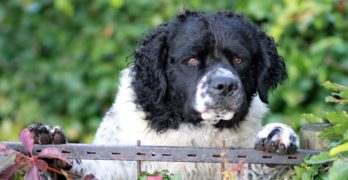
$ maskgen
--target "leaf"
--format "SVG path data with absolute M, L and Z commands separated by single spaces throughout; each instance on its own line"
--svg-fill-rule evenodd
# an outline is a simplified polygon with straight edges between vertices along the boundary
M 24 180 L 41 180 L 41 177 L 38 169 L 37 166 L 33 165 L 26 173 L 24 177 Z
M 0 172 L 1 172 L 9 166 L 13 165 L 14 163 L 15 165 L 16 155 L 15 153 L 11 154 L 6 155 L 8 156 L 0 155 Z
M 23 164 L 15 164 L 11 165 L 7 167 L 3 170 L 0 173 L 0 179 L 11 179 L 11 178 L 22 165 Z
M 43 158 L 55 158 L 63 161 L 71 165 L 71 161 L 65 157 L 63 153 L 61 153 L 61 151 L 55 148 L 46 148 L 42 150 L 38 155 L 38 157 Z
M 311 164 L 319 164 L 329 162 L 335 160 L 335 158 L 330 156 L 327 152 L 323 152 L 321 153 L 318 155 L 317 155 L 310 157 L 307 161 L 306 159 L 306 163 Z
M 346 131 L 343 135 L 344 140 L 348 140 L 348 131 Z
M 40 170 L 45 171 L 47 170 L 48 166 L 48 165 L 44 160 L 38 159 L 34 159 L 33 164 L 33 165 L 37 166 Z
M 143 174 L 142 174 L 136 179 L 141 180 L 146 180 L 148 176 Z
M 345 90 L 347 87 L 344 86 L 339 84 L 330 82 L 331 81 L 327 81 L 323 83 L 322 86 L 323 86 L 327 89 L 333 90 L 336 91 L 341 90 Z
M 303 172 L 301 177 L 302 177 L 303 180 L 308 180 L 306 179 L 310 180 L 308 179 L 314 179 L 312 178 L 318 174 L 319 167 L 317 166 L 319 165 L 313 165 L 311 166 L 309 167 L 311 168 L 306 168 L 304 172 Z
M 320 122 L 321 123 L 323 122 L 322 118 L 316 115 L 312 114 L 304 114 L 302 115 L 304 119 L 308 122 L 312 123 L 316 123 Z
M 15 164 L 16 157 L 16 153 L 13 150 L 9 149 L 7 145 L 2 143 L 0 143 L 0 172 L 1 172 L 8 167 L 14 164 Z
M 318 177 L 319 180 L 329 180 L 328 176 L 328 172 L 321 172 Z
M 31 156 L 32 154 L 32 153 L 34 142 L 33 136 L 31 132 L 26 128 L 22 130 L 20 134 L 20 139 L 23 144 L 25 149 L 30 153 Z
M 8 156 L 10 153 L 11 149 L 9 148 L 8 147 L 6 144 L 2 143 L 0 143 L 0 155 L 3 156 Z
M 221 179 L 226 180 L 234 180 L 235 178 L 235 174 L 231 172 L 225 171 L 223 172 L 222 173 L 223 178 Z
M 335 161 L 332 166 L 329 170 L 329 174 L 328 176 L 330 180 L 334 180 L 347 179 L 348 175 L 348 162 L 346 160 L 342 160 L 340 159 L 336 161 Z
M 175 172 L 173 177 L 172 180 L 181 180 L 182 179 L 180 173 L 181 172 Z
M 342 124 L 346 122 L 345 120 L 348 120 L 348 115 L 346 111 L 334 111 L 332 112 L 328 112 L 324 113 L 325 117 L 333 124 Z
M 339 145 L 333 148 L 329 151 L 329 155 L 332 156 L 334 156 L 338 154 L 339 153 L 346 151 L 348 151 L 348 142 L 345 143 L 340 145 Z
M 305 170 L 306 169 L 300 166 L 294 166 L 295 173 L 297 178 L 300 179 L 301 176 L 302 178 L 302 175 Z

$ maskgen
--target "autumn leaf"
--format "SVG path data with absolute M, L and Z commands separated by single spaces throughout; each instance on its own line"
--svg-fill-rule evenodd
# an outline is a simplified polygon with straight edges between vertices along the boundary
M 7 145 L 3 143 L 0 143 L 0 155 L 3 156 L 7 156 L 11 153 L 11 149 L 9 149 Z
M 33 164 L 33 166 L 37 166 L 40 170 L 45 171 L 47 170 L 48 166 L 48 165 L 44 160 L 38 159 L 34 159 Z
M 18 168 L 19 168 L 23 165 L 19 163 L 16 163 L 16 159 L 17 155 L 16 152 L 11 149 L 9 149 L 7 145 L 2 143 L 0 143 L 0 179 L 12 179 L 10 178 L 14 175 Z
M 31 132 L 26 128 L 22 130 L 20 134 L 20 139 L 24 146 L 24 147 L 30 154 L 32 157 L 32 153 L 34 142 L 33 136 Z
M 55 148 L 46 148 L 42 150 L 38 155 L 38 157 L 43 158 L 55 158 L 63 161 L 71 165 L 71 161 L 65 157 L 63 153 L 57 149 Z
M 0 172 L 0 179 L 11 179 L 11 178 L 22 165 L 23 164 L 14 164 L 12 165 L 11 165 L 6 168 Z
M 41 180 L 41 177 L 37 166 L 33 165 L 26 173 L 24 177 L 24 180 Z

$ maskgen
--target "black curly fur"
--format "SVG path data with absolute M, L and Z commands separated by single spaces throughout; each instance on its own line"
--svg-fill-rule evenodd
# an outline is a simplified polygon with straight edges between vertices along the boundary
M 282 58 L 278 55 L 275 44 L 273 39 L 268 36 L 258 27 L 245 19 L 242 15 L 238 15 L 230 12 L 221 12 L 213 14 L 207 14 L 200 12 L 186 11 L 169 22 L 161 25 L 148 33 L 148 34 L 143 40 L 139 42 L 139 48 L 135 52 L 134 56 L 135 60 L 131 66 L 133 79 L 132 84 L 136 95 L 135 102 L 147 115 L 146 119 L 152 128 L 159 132 L 163 132 L 169 129 L 177 129 L 181 123 L 191 123 L 198 126 L 202 120 L 197 112 L 192 109 L 190 102 L 192 99 L 192 93 L 196 88 L 194 83 L 199 80 L 194 77 L 186 77 L 185 74 L 188 70 L 181 69 L 176 60 L 178 53 L 173 53 L 174 44 L 181 44 L 184 46 L 188 44 L 196 44 L 197 48 L 192 46 L 192 51 L 200 51 L 204 56 L 210 53 L 211 44 L 218 40 L 223 41 L 225 34 L 219 27 L 231 25 L 230 31 L 234 33 L 241 34 L 242 39 L 240 39 L 248 48 L 252 61 L 248 70 L 237 70 L 245 91 L 246 99 L 241 107 L 232 120 L 228 121 L 221 121 L 214 126 L 221 128 L 237 127 L 239 121 L 243 120 L 248 111 L 251 99 L 257 92 L 263 102 L 268 103 L 267 98 L 268 91 L 286 78 L 285 66 Z M 202 30 L 197 33 L 191 33 L 196 27 Z M 193 39 L 202 37 L 202 41 L 195 42 Z M 181 46 L 177 46 L 176 52 L 180 50 Z M 182 36 L 182 34 L 191 34 L 191 36 Z M 191 73 L 197 71 L 193 69 Z

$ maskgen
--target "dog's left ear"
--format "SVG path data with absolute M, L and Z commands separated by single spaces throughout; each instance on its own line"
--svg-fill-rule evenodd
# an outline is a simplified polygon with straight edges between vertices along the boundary
M 258 35 L 258 39 L 260 47 L 259 52 L 258 58 L 260 58 L 258 62 L 258 69 L 257 90 L 260 98 L 264 103 L 268 103 L 268 94 L 269 90 L 276 88 L 278 84 L 287 78 L 286 70 L 284 62 L 281 56 L 279 56 L 276 47 L 276 45 L 273 39 L 265 34 L 263 31 L 259 30 Z

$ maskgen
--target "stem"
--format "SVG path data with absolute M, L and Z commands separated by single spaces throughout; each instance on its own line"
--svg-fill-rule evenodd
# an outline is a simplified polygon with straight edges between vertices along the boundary
M 64 174 L 60 171 L 54 168 L 48 166 L 47 169 L 61 175 L 62 175 Z
M 61 175 L 64 175 L 62 172 L 52 167 L 48 166 L 47 169 L 48 170 L 49 170 Z M 76 176 L 80 177 L 82 176 L 76 173 L 68 172 L 66 173 Z

